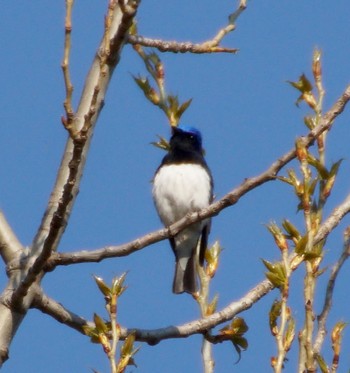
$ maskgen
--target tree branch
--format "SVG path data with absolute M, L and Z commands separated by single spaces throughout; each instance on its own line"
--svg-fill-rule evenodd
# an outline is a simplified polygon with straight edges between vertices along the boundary
M 326 237 L 340 222 L 344 216 L 350 212 L 350 193 L 346 198 L 340 205 L 335 208 L 329 216 L 324 222 L 321 226 L 314 238 L 314 245 L 318 243 Z
M 113 19 L 107 30 L 111 36 L 108 56 L 103 55 L 106 40 L 102 41 L 87 77 L 79 105 L 72 124 L 73 130 L 69 131 L 69 135 L 55 184 L 49 200 L 48 205 L 40 226 L 33 242 L 29 259 L 24 267 L 17 268 L 11 272 L 9 281 L 0 298 L 0 328 L 2 332 L 0 336 L 0 367 L 8 357 L 8 348 L 19 326 L 32 302 L 36 292 L 36 285 L 41 279 L 44 274 L 42 270 L 48 258 L 57 247 L 66 227 L 79 187 L 94 127 L 103 105 L 105 95 L 114 70 L 120 58 L 121 51 L 124 45 L 126 35 L 138 6 L 138 1 L 130 1 L 131 5 L 125 5 L 123 0 L 117 2 L 123 6 L 116 6 L 113 15 Z M 6 257 L 11 258 L 12 254 L 7 250 Z M 110 4 L 117 4 L 116 0 L 112 0 Z
M 89 325 L 89 322 L 83 318 L 67 309 L 61 304 L 49 297 L 41 291 L 38 291 L 34 298 L 32 303 L 31 308 L 35 308 L 39 310 L 44 313 L 49 315 L 59 322 L 68 326 L 74 329 L 83 334 L 84 335 L 83 326 Z M 93 326 L 92 322 L 90 326 Z
M 235 23 L 238 18 L 245 9 L 247 0 L 241 0 L 236 11 L 229 15 L 228 20 L 228 24 L 219 30 L 219 31 L 213 38 L 202 43 L 167 41 L 159 39 L 153 39 L 138 35 L 129 34 L 127 40 L 131 45 L 140 45 L 146 47 L 156 48 L 161 52 L 186 53 L 202 54 L 207 53 L 234 53 L 238 52 L 238 49 L 232 48 L 221 47 L 220 44 L 224 37 L 229 33 L 235 30 Z
M 164 339 L 177 338 L 184 338 L 193 334 L 204 333 L 222 323 L 231 319 L 236 315 L 248 309 L 255 303 L 272 290 L 275 287 L 267 280 L 263 280 L 247 293 L 239 300 L 232 303 L 226 307 L 210 316 L 187 323 L 180 326 L 172 326 L 151 330 L 146 330 L 135 328 L 122 328 L 122 333 L 121 337 L 124 338 L 133 331 L 135 331 L 137 340 L 146 342 L 150 344 L 155 344 Z M 52 300 L 41 292 L 35 297 L 35 301 L 32 306 L 51 316 L 60 322 L 82 333 L 82 326 L 89 324 L 88 321 L 68 310 L 54 300 Z M 313 242 L 314 245 L 321 241 L 326 239 L 329 233 L 338 225 L 340 221 L 346 214 L 350 212 L 350 195 L 338 206 L 337 206 L 321 226 Z M 50 259 L 49 265 L 57 265 L 61 264 L 58 258 L 60 254 L 63 258 L 63 264 L 73 264 L 64 262 L 70 257 L 65 254 L 55 253 L 53 258 Z M 343 264 L 344 256 L 349 254 L 342 253 L 342 257 L 334 268 L 332 277 L 336 276 L 339 267 Z M 126 245 L 120 254 L 127 255 Z M 109 255 L 113 255 L 116 253 L 112 250 Z M 90 252 L 82 253 L 86 257 Z M 166 233 L 166 229 L 157 232 L 162 232 Z M 292 254 L 290 260 L 294 259 Z M 78 258 L 70 258 L 76 260 Z
M 146 342 L 152 345 L 159 343 L 162 340 L 174 338 L 185 338 L 194 334 L 204 333 L 208 330 L 213 328 L 218 325 L 231 319 L 236 315 L 241 312 L 248 309 L 261 298 L 273 289 L 273 285 L 268 280 L 264 280 L 244 295 L 240 300 L 232 302 L 226 307 L 208 317 L 203 318 L 177 326 L 170 326 L 163 328 L 149 330 L 134 328 L 121 328 L 121 339 L 125 339 L 130 333 L 135 332 L 137 340 Z M 58 321 L 82 333 L 83 333 L 82 327 L 91 323 L 68 310 L 63 306 L 42 293 L 38 293 L 32 305 L 32 307 L 37 309 L 49 315 Z
M 6 265 L 12 260 L 18 258 L 19 254 L 23 252 L 23 247 L 16 236 L 12 229 L 8 223 L 2 211 L 0 209 L 0 254 Z
M 133 14 L 123 13 L 119 7 L 115 7 L 114 16 L 108 30 L 111 36 L 109 49 L 110 53 L 101 64 L 101 58 L 105 45 L 105 40 L 103 40 L 89 72 L 78 109 L 74 119 L 74 131 L 79 135 L 73 138 L 69 137 L 53 191 L 50 198 L 48 206 L 37 234 L 34 240 L 32 248 L 33 259 L 30 264 L 28 274 L 14 293 L 13 301 L 17 302 L 25 296 L 31 284 L 37 279 L 50 255 L 57 247 L 68 222 L 71 211 L 77 195 L 94 127 L 103 105 L 105 95 L 114 70 L 119 60 L 125 37 L 136 12 L 136 7 Z
M 279 171 L 296 156 L 294 148 L 278 159 L 265 171 L 256 177 L 248 178 L 240 185 L 227 194 L 222 198 L 208 207 L 202 210 L 188 215 L 183 218 L 169 227 L 148 234 L 128 243 L 117 246 L 107 246 L 103 248 L 89 251 L 85 250 L 76 252 L 64 253 L 53 253 L 45 266 L 47 271 L 53 270 L 56 266 L 90 262 L 98 262 L 105 259 L 113 257 L 126 256 L 147 246 L 173 236 L 186 227 L 198 221 L 217 215 L 224 209 L 237 203 L 242 196 L 262 184 L 275 179 Z M 309 132 L 306 136 L 301 138 L 307 148 L 311 146 L 317 137 L 322 133 L 330 129 L 335 119 L 344 109 L 350 98 L 350 84 L 333 106 L 322 118 L 319 125 Z M 340 219 L 337 218 L 337 214 L 346 213 L 346 208 L 341 208 L 340 212 L 335 211 L 326 224 L 322 226 L 322 230 L 327 230 L 335 224 L 339 223 Z M 316 238 L 323 236 L 325 232 L 317 234 Z
M 146 37 L 139 35 L 133 35 L 129 34 L 128 37 L 128 42 L 133 45 L 140 45 L 144 47 L 155 48 L 161 52 L 184 53 L 202 54 L 215 53 L 237 53 L 239 49 L 233 48 L 229 48 L 217 46 L 211 46 L 207 44 L 209 41 L 201 43 L 194 43 L 189 41 L 185 42 L 180 42 L 173 40 L 172 41 L 159 39 L 154 39 Z

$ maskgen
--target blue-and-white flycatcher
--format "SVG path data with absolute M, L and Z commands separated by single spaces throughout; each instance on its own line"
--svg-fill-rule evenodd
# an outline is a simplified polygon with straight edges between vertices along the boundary
M 170 147 L 168 153 L 163 159 L 155 174 L 153 182 L 153 196 L 156 208 L 162 222 L 165 226 L 169 226 L 188 214 L 206 208 L 213 200 L 213 181 L 211 173 L 204 158 L 201 133 L 197 129 L 187 126 L 172 127 L 172 135 L 169 143 Z M 176 236 L 170 238 L 170 243 L 175 255 L 176 263 L 175 275 L 173 282 L 173 292 L 177 294 L 185 292 L 193 294 L 198 290 L 198 278 L 196 266 L 203 265 L 205 251 L 207 247 L 210 224 L 210 218 L 193 224 L 179 232 Z

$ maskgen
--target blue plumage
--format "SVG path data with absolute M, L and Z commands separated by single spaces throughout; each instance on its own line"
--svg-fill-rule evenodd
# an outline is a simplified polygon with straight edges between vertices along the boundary
M 153 184 L 153 196 L 156 208 L 161 220 L 165 226 L 169 226 L 182 218 L 189 213 L 203 209 L 211 203 L 213 196 L 213 182 L 211 174 L 203 155 L 201 134 L 197 129 L 187 126 L 180 126 L 173 129 L 169 150 L 155 174 Z M 198 290 L 196 264 L 203 264 L 210 226 L 210 219 L 189 226 L 170 239 L 171 246 L 175 255 L 176 265 L 173 287 L 173 293 L 179 293 L 186 292 L 192 294 Z

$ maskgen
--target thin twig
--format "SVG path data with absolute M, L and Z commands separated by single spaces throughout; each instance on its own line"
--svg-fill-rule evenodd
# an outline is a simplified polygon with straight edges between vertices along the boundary
M 226 35 L 235 30 L 235 23 L 238 18 L 246 8 L 246 0 L 241 0 L 236 11 L 231 14 L 228 18 L 228 24 L 220 29 L 216 35 L 213 38 L 202 43 L 194 43 L 189 41 L 185 42 L 171 41 L 164 41 L 166 40 L 148 38 L 140 35 L 129 34 L 127 39 L 130 44 L 135 45 L 140 45 L 146 47 L 156 48 L 161 52 L 186 53 L 200 54 L 217 53 L 237 53 L 239 49 L 233 48 L 229 48 L 220 46 L 221 42 Z
M 66 97 L 64 102 L 64 106 L 66 114 L 66 118 L 62 118 L 62 122 L 65 127 L 72 137 L 74 136 L 72 123 L 74 119 L 74 110 L 72 104 L 73 85 L 71 81 L 69 65 L 70 59 L 71 43 L 72 21 L 72 11 L 74 0 L 66 0 L 66 7 L 65 30 L 64 53 L 63 61 L 61 65 L 63 72 L 65 86 L 66 92 Z
M 128 42 L 133 45 L 140 45 L 144 47 L 155 48 L 161 52 L 184 53 L 202 54 L 215 53 L 237 53 L 239 49 L 233 48 L 228 48 L 217 46 L 210 46 L 206 44 L 208 42 L 200 43 L 194 43 L 189 41 L 185 42 L 172 41 L 159 39 L 155 39 L 149 38 L 139 35 L 133 35 L 129 34 L 128 37 Z

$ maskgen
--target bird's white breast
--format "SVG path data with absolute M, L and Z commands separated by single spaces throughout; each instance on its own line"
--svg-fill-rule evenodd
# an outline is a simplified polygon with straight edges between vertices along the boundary
M 199 210 L 208 206 L 210 202 L 211 194 L 211 190 L 210 177 L 206 169 L 199 165 L 195 164 L 181 164 L 177 165 L 164 165 L 158 171 L 154 179 L 153 186 L 153 195 L 155 204 L 163 224 L 168 225 L 172 224 L 191 212 Z

